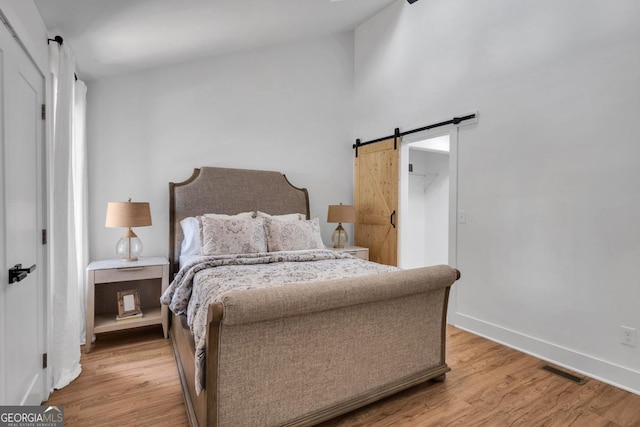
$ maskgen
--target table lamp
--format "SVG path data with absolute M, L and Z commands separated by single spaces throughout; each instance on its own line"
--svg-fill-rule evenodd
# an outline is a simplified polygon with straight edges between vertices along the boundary
M 152 225 L 150 210 L 150 206 L 148 202 L 132 202 L 130 197 L 127 202 L 109 202 L 107 208 L 106 221 L 105 226 L 110 228 L 119 227 L 128 228 L 128 231 L 121 237 L 116 246 L 116 251 L 118 255 L 123 261 L 128 262 L 137 261 L 142 252 L 142 242 L 132 230 L 131 227 L 139 227 Z
M 348 241 L 348 235 L 346 231 L 342 226 L 342 223 L 354 223 L 356 222 L 354 206 L 341 204 L 337 205 L 329 205 L 328 210 L 327 222 L 332 223 L 339 223 L 338 227 L 335 230 L 332 235 L 333 248 L 343 248 Z

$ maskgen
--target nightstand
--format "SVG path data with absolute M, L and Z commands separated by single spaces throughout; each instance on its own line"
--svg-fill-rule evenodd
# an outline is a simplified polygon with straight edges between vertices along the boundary
M 345 246 L 344 248 L 340 248 L 328 247 L 326 248 L 338 252 L 345 252 L 350 254 L 355 257 L 365 260 L 369 261 L 369 249 L 364 247 L 352 246 Z
M 162 325 L 164 337 L 168 337 L 168 307 L 160 304 L 159 299 L 161 295 L 168 287 L 169 264 L 166 257 L 141 257 L 138 261 L 130 262 L 124 262 L 120 260 L 105 260 L 91 262 L 87 268 L 86 309 L 86 342 L 85 351 L 90 352 L 93 335 L 101 333 L 158 324 Z M 138 289 L 140 298 L 140 307 L 143 313 L 142 317 L 120 320 L 115 320 L 118 312 L 117 292 Z

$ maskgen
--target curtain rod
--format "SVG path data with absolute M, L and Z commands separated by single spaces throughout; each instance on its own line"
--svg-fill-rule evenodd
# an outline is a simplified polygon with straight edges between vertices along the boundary
M 50 42 L 50 41 L 54 41 L 58 43 L 61 47 L 63 44 L 63 38 L 60 36 L 58 35 L 53 38 L 48 38 L 47 40 L 47 44 L 51 43 Z M 78 79 L 77 75 L 74 71 L 74 78 L 76 82 Z
M 53 38 L 48 38 L 47 40 L 47 44 L 51 43 L 50 42 L 50 41 L 54 41 L 61 45 L 63 44 L 63 38 L 60 36 L 58 35 Z
M 358 148 L 362 146 L 371 144 L 383 141 L 388 139 L 395 138 L 397 143 L 397 138 L 403 136 L 435 128 L 452 124 L 457 125 L 463 121 L 464 121 L 476 118 L 476 114 L 475 113 L 460 117 L 455 117 L 449 120 L 432 124 L 422 127 L 402 132 L 399 131 L 399 128 L 396 128 L 393 135 L 386 136 L 365 142 L 360 142 L 360 139 L 356 139 L 356 143 L 351 147 L 356 150 L 356 158 L 358 155 Z

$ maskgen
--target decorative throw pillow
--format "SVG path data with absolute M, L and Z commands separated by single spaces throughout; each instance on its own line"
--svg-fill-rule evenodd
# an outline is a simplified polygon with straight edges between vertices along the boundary
M 287 221 L 268 219 L 265 222 L 265 226 L 267 238 L 267 247 L 270 252 L 312 249 L 324 249 L 324 244 L 321 237 L 318 217 L 311 220 L 299 220 Z
M 244 212 L 237 214 L 233 215 L 213 213 L 207 213 L 200 216 L 195 217 L 197 221 L 198 225 L 198 236 L 199 242 L 198 242 L 200 250 L 198 254 L 202 254 L 203 229 L 202 220 L 203 217 L 222 219 L 230 220 L 233 219 L 250 219 L 255 218 L 255 212 Z
M 264 229 L 264 221 L 262 218 L 250 219 L 226 218 L 207 216 L 201 216 L 202 232 L 202 255 L 223 255 L 245 253 L 250 253 L 267 252 L 267 247 Z
M 302 220 L 306 220 L 306 215 L 298 213 L 294 213 L 281 215 L 271 215 L 257 210 L 256 215 L 257 217 L 261 217 L 267 219 L 282 221 Z
M 204 216 L 213 218 L 228 219 L 249 219 L 254 218 L 256 217 L 256 213 L 252 211 L 248 211 L 250 212 L 237 213 L 239 214 L 232 215 L 213 213 L 209 213 L 202 215 Z

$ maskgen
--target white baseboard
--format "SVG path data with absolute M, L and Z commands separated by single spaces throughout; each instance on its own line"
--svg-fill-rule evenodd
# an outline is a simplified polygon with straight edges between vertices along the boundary
M 566 348 L 493 324 L 458 313 L 450 313 L 449 323 L 459 328 L 522 352 L 589 377 L 635 394 L 640 395 L 640 372 L 621 366 Z

